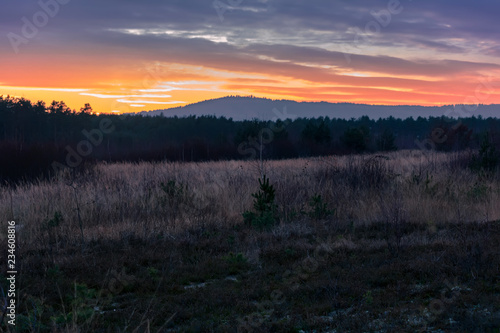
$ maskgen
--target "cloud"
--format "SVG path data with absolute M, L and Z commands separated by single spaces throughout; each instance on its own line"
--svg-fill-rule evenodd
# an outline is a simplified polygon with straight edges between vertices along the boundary
M 133 100 L 121 99 L 117 99 L 117 102 L 121 103 L 132 104 L 184 104 L 187 102 L 181 101 L 159 101 L 139 100 Z
M 114 98 L 112 99 L 121 98 L 137 98 L 135 97 L 142 98 L 169 98 L 173 96 L 169 95 L 156 95 L 150 94 L 130 95 L 111 95 L 107 94 L 87 93 L 80 93 L 80 95 L 95 97 L 100 98 Z
M 83 2 L 71 2 L 61 7 L 58 13 L 47 26 L 41 29 L 46 34 L 38 37 L 47 42 L 59 42 L 74 41 L 77 35 L 79 41 L 92 43 L 99 35 L 116 32 L 135 34 L 141 36 L 150 35 L 178 37 L 184 39 L 198 38 L 235 45 L 247 45 L 257 42 L 285 44 L 299 46 L 311 46 L 352 44 L 357 30 L 364 31 L 367 24 L 376 20 L 374 15 L 387 9 L 388 0 L 366 0 L 344 1 L 318 0 L 313 3 L 300 0 L 275 0 L 264 2 L 245 0 L 238 6 L 229 6 L 221 23 L 212 1 L 192 0 L 169 2 L 154 0 L 139 3 L 131 0 L 109 0 L 105 2 L 93 0 Z M 500 9 L 500 4 L 487 0 L 471 2 L 445 0 L 437 2 L 429 0 L 410 2 L 401 0 L 401 13 L 391 15 L 389 24 L 380 28 L 380 33 L 370 39 L 371 44 L 383 46 L 399 46 L 417 49 L 423 46 L 433 48 L 441 44 L 440 52 L 458 52 L 458 48 L 450 44 L 449 40 L 459 38 L 473 41 L 479 38 L 494 41 L 500 40 L 496 14 Z M 37 0 L 6 3 L 8 10 L 3 12 L 0 22 L 1 30 L 20 33 L 22 25 L 21 17 L 30 17 L 41 9 Z
M 14 87 L 2 86 L 0 83 L 0 87 L 10 89 L 16 90 L 33 91 L 45 91 L 64 92 L 81 92 L 88 91 L 88 89 L 82 89 L 62 88 L 54 88 L 34 87 Z
M 497 23 L 500 2 L 489 1 L 441 0 L 400 1 L 401 10 L 387 17 L 388 0 L 364 0 L 342 1 L 318 0 L 311 2 L 300 0 L 243 0 L 240 5 L 229 5 L 220 17 L 212 1 L 192 0 L 176 1 L 150 0 L 143 2 L 128 0 L 89 1 L 72 1 L 59 7 L 58 13 L 27 42 L 20 45 L 20 55 L 14 54 L 7 38 L 0 39 L 2 79 L 5 85 L 41 87 L 49 82 L 84 96 L 125 100 L 129 103 L 144 104 L 133 99 L 157 101 L 162 98 L 171 98 L 164 92 L 180 93 L 191 90 L 195 92 L 204 91 L 223 92 L 227 89 L 258 89 L 270 93 L 299 94 L 295 91 L 263 88 L 269 86 L 281 87 L 290 81 L 299 89 L 298 83 L 342 88 L 345 94 L 363 94 L 368 98 L 375 98 L 379 90 L 405 89 L 407 98 L 419 98 L 438 89 L 452 98 L 457 94 L 466 94 L 484 73 L 497 73 L 500 69 L 500 30 Z M 23 17 L 32 20 L 34 14 L 42 10 L 38 0 L 8 1 L 0 16 L 0 30 L 22 35 Z M 119 82 L 123 91 L 103 93 L 95 87 L 106 88 Z M 322 97 L 323 91 L 308 91 L 309 96 Z M 79 89 L 82 85 L 95 89 Z

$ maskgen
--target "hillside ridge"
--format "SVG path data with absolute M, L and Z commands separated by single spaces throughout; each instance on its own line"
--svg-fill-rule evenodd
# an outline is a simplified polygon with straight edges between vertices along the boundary
M 145 111 L 136 113 L 145 116 L 158 116 L 162 115 L 167 117 L 200 116 L 213 115 L 219 117 L 231 118 L 235 120 L 244 120 L 257 119 L 262 120 L 291 119 L 299 117 L 308 118 L 326 117 L 348 119 L 366 116 L 373 119 L 393 117 L 398 118 L 409 118 L 445 116 L 456 118 L 463 117 L 480 116 L 486 118 L 491 117 L 496 118 L 500 117 L 500 105 L 495 104 L 487 105 L 454 105 L 432 106 L 406 105 L 380 105 L 358 104 L 346 102 L 333 103 L 329 102 L 302 102 L 281 99 L 277 100 L 248 96 L 227 96 L 221 98 L 206 100 L 178 107 L 151 111 Z

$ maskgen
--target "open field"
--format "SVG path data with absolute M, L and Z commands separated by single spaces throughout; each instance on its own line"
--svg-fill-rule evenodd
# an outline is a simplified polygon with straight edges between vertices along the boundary
M 474 172 L 468 169 L 471 152 L 451 153 L 401 151 L 379 155 L 364 155 L 257 162 L 227 161 L 200 163 L 139 163 L 99 164 L 80 175 L 61 174 L 56 180 L 0 188 L 0 215 L 17 221 L 19 284 L 18 332 L 286 332 L 456 332 L 500 332 L 500 172 Z M 275 190 L 276 224 L 261 228 L 245 224 L 241 213 L 251 209 L 262 173 L 268 177 Z M 0 237 L 5 238 L 6 227 L 2 227 Z

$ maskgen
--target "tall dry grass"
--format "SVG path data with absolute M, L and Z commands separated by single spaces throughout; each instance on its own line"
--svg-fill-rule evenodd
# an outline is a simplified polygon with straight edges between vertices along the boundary
M 354 227 L 397 219 L 399 223 L 420 223 L 432 226 L 447 223 L 479 222 L 500 219 L 500 179 L 499 175 L 487 176 L 471 172 L 465 165 L 470 153 L 445 153 L 414 151 L 399 151 L 382 155 L 336 156 L 290 160 L 266 161 L 262 166 L 254 161 L 226 161 L 202 163 L 132 163 L 100 164 L 93 170 L 76 178 L 64 174 L 50 182 L 26 183 L 13 188 L 0 187 L 0 215 L 16 220 L 22 231 L 18 232 L 18 243 L 25 248 L 56 248 L 71 245 L 79 245 L 83 234 L 84 244 L 98 239 L 154 238 L 175 237 L 177 233 L 192 228 L 203 228 L 211 225 L 232 226 L 244 223 L 240 213 L 252 207 L 252 194 L 258 190 L 258 179 L 263 172 L 267 175 L 276 189 L 276 198 L 282 226 L 291 221 L 309 223 L 308 217 L 299 213 L 305 209 L 311 197 L 319 194 L 328 206 L 337 210 L 328 220 L 332 227 L 338 224 L 350 224 Z M 57 211 L 64 218 L 58 225 L 50 224 Z M 164 189 L 169 186 L 173 188 L 173 192 Z

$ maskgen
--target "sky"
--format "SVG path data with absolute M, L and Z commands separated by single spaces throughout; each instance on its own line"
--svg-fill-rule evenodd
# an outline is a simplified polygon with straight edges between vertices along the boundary
M 121 0 L 4 0 L 0 17 L 0 94 L 26 98 L 34 101 L 43 100 L 49 104 L 52 100 L 63 101 L 71 108 L 78 110 L 86 103 L 90 103 L 95 112 L 106 113 L 111 112 L 124 113 L 163 109 L 230 95 L 253 96 L 276 99 L 401 105 L 500 104 L 500 2 L 495 0 L 466 1 L 462 0 L 309 0 L 147 0 L 143 1 Z

